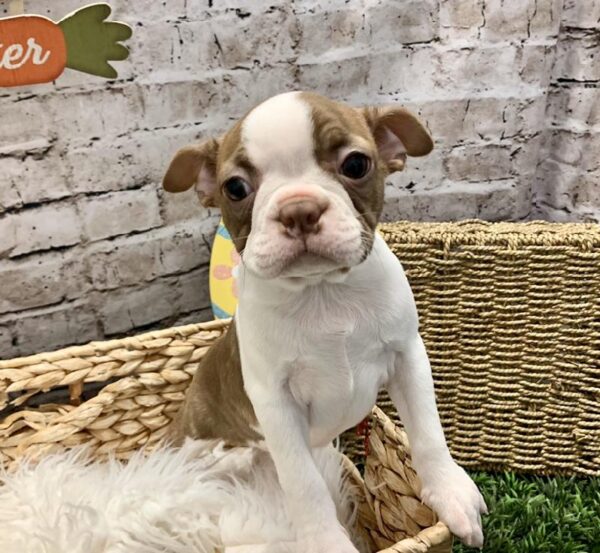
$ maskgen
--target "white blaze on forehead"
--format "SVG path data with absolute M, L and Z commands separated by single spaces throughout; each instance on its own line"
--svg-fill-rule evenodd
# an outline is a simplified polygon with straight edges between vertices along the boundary
M 302 100 L 299 92 L 291 92 L 275 96 L 265 101 L 250 112 L 242 124 L 241 141 L 252 164 L 260 171 L 264 173 L 274 171 L 289 175 L 306 170 L 308 166 L 314 164 L 314 151 L 312 115 L 310 106 Z

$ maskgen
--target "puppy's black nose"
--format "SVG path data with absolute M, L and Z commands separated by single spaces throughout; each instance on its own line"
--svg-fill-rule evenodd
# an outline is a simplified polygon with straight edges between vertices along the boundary
M 295 235 L 302 234 L 318 233 L 320 229 L 319 226 L 319 221 L 327 206 L 317 200 L 310 198 L 292 198 L 284 203 L 280 208 L 279 215 L 279 219 L 288 232 Z

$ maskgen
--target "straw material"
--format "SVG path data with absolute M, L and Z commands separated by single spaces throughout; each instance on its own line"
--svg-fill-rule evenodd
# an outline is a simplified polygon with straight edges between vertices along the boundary
M 600 475 L 600 224 L 557 224 L 538 222 L 520 224 L 468 221 L 460 223 L 398 223 L 381 225 L 381 233 L 403 265 L 412 286 L 419 311 L 422 335 L 427 347 L 436 384 L 439 411 L 452 452 L 459 463 L 466 467 L 550 474 Z M 362 452 L 363 439 L 350 432 L 345 437 L 355 456 Z M 385 396 L 380 404 L 392 416 L 396 414 Z
M 149 450 L 161 440 L 168 424 L 177 410 L 200 360 L 211 345 L 226 329 L 228 321 L 214 322 L 169 329 L 109 342 L 98 342 L 16 360 L 0 362 L 0 382 L 4 383 L 1 407 L 6 411 L 15 408 L 39 394 L 38 399 L 49 398 L 53 403 L 42 402 L 39 409 L 25 408 L 6 415 L 0 426 L 0 463 L 10 470 L 25 453 L 34 459 L 70 446 L 87 443 L 98 459 L 110 453 L 123 460 L 144 445 Z M 373 455 L 367 458 L 368 467 L 382 467 L 386 458 L 397 459 L 386 471 L 379 474 L 383 488 L 374 487 L 372 474 L 366 486 L 353 462 L 347 457 L 346 470 L 357 486 L 358 496 L 361 500 L 357 525 L 365 539 L 390 553 L 451 552 L 452 539 L 449 530 L 441 523 L 433 525 L 435 517 L 431 510 L 417 500 L 419 487 L 414 471 L 400 461 L 410 463 L 406 436 L 381 411 L 377 411 L 372 427 L 384 438 L 376 437 Z M 115 379 L 96 395 L 77 405 L 91 383 Z
M 7 466 L 26 452 L 34 458 L 67 446 L 86 443 L 100 455 L 111 452 L 119 458 L 126 458 L 143 445 L 153 445 L 163 437 L 168 424 L 178 409 L 193 375 L 208 348 L 227 329 L 228 321 L 214 321 L 209 323 L 195 324 L 148 333 L 134 337 L 76 346 L 53 352 L 0 362 L 0 464 Z M 81 402 L 83 388 L 93 390 L 95 383 L 105 383 L 96 396 Z M 43 405 L 37 409 L 28 408 L 28 402 L 35 400 Z
M 454 224 L 399 223 L 383 225 L 380 231 L 404 266 L 413 289 L 421 317 L 421 330 L 431 358 L 441 416 L 454 457 L 464 466 L 550 473 L 600 474 L 600 231 L 598 225 L 531 223 L 524 224 L 469 222 Z M 0 361 L 0 463 L 9 469 L 22 454 L 38 456 L 75 444 L 88 443 L 100 458 L 110 452 L 125 459 L 138 448 L 157 444 L 178 407 L 206 349 L 226 330 L 227 320 L 151 332 L 131 338 L 94 343 L 8 361 Z M 371 538 L 388 552 L 448 551 L 448 531 L 418 502 L 418 483 L 406 452 L 406 437 L 376 409 L 372 422 L 371 454 L 366 463 L 365 482 L 367 498 L 360 513 Z M 345 434 L 346 453 L 356 462 L 364 453 L 364 437 L 353 431 Z M 380 406 L 395 417 L 388 399 L 382 395 Z

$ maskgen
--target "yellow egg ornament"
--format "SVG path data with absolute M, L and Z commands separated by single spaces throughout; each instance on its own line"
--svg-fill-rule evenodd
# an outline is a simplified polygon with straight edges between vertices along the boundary
M 237 304 L 237 270 L 241 259 L 224 224 L 220 221 L 213 243 L 210 262 L 209 286 L 212 310 L 215 317 L 219 319 L 229 318 L 234 315 Z

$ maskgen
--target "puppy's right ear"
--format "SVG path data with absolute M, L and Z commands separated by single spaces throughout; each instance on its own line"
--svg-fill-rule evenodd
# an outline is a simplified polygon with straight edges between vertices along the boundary
M 185 191 L 195 185 L 202 204 L 206 207 L 215 207 L 217 183 L 216 174 L 217 156 L 219 145 L 215 139 L 210 139 L 198 144 L 185 147 L 181 149 L 175 154 L 163 179 L 163 188 L 169 192 L 180 192 Z

